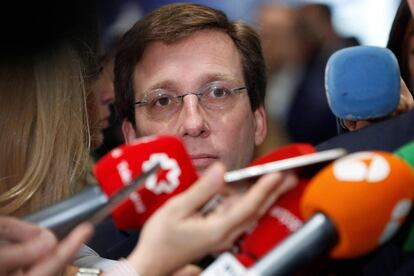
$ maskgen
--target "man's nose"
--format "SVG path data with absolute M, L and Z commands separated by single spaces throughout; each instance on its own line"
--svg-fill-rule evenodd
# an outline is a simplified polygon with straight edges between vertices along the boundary
M 113 103 L 115 98 L 114 86 L 113 77 L 113 68 L 112 64 L 106 64 L 99 77 L 99 81 L 101 85 L 100 99 L 102 104 L 104 105 L 108 105 Z
M 209 131 L 206 119 L 206 114 L 204 110 L 200 105 L 200 101 L 197 95 L 190 94 L 185 96 L 182 100 L 183 100 L 182 107 L 179 117 L 180 129 L 180 136 L 200 137 L 198 136 L 204 137 L 209 135 Z

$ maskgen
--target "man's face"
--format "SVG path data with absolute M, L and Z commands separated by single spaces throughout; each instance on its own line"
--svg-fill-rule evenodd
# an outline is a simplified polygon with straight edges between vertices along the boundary
M 259 31 L 262 43 L 263 52 L 268 68 L 272 73 L 277 71 L 288 62 L 295 62 L 298 57 L 298 37 L 296 33 L 296 18 L 293 9 L 285 6 L 273 5 L 264 5 L 259 11 L 257 19 L 257 24 L 259 27 Z
M 110 108 L 110 104 L 112 104 L 114 100 L 113 73 L 113 62 L 108 62 L 110 63 L 105 64 L 97 79 L 92 80 L 89 85 L 89 89 L 91 92 L 88 99 L 89 103 L 88 109 L 91 120 L 90 124 L 91 128 L 92 137 L 91 142 L 92 149 L 95 149 L 102 145 L 104 139 L 103 130 L 109 127 L 109 118 L 111 113 Z
M 184 96 L 181 108 L 175 113 L 161 120 L 152 118 L 144 110 L 145 106 L 135 108 L 136 129 L 128 121 L 124 121 L 122 129 L 127 143 L 138 137 L 157 134 L 172 134 L 181 137 L 199 174 L 215 161 L 220 160 L 230 169 L 242 167 L 248 164 L 251 160 L 255 144 L 261 144 L 266 134 L 265 113 L 262 107 L 252 112 L 247 91 L 238 94 L 230 106 L 222 110 L 209 110 L 201 105 L 197 96 L 193 95 Z M 160 42 L 153 42 L 147 46 L 142 58 L 135 68 L 133 82 L 136 100 L 140 102 L 149 91 L 160 88 L 175 91 L 180 95 L 190 92 L 196 92 L 207 84 L 216 81 L 226 84 L 230 88 L 245 86 L 239 52 L 230 38 L 222 32 L 210 30 L 202 30 L 194 33 L 188 37 L 170 45 Z

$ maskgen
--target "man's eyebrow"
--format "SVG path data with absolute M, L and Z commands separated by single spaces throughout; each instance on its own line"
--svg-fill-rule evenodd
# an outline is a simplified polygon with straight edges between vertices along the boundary
M 215 81 L 237 81 L 237 79 L 227 74 L 215 73 L 211 74 L 204 75 L 201 79 L 200 82 L 201 85 L 209 83 Z
M 159 89 L 171 89 L 175 87 L 175 85 L 174 81 L 168 80 L 163 80 L 165 81 L 161 81 L 152 85 L 144 91 L 145 94 L 154 90 Z
M 227 74 L 217 73 L 210 73 L 212 74 L 207 74 L 202 76 L 199 81 L 199 86 L 201 86 L 211 82 L 218 81 L 228 81 L 235 82 L 238 80 L 237 79 Z M 164 80 L 154 84 L 149 87 L 144 91 L 144 95 L 148 94 L 148 93 L 157 89 L 164 89 L 173 90 L 177 88 L 177 83 L 176 81 L 168 80 Z

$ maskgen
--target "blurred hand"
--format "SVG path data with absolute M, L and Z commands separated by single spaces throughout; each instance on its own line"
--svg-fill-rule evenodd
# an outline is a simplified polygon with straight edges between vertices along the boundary
M 159 275 L 170 274 L 190 262 L 210 253 L 229 249 L 240 235 L 261 217 L 278 197 L 296 184 L 296 178 L 286 177 L 279 173 L 270 174 L 262 177 L 247 191 L 236 198 L 232 196 L 229 200 L 225 200 L 210 213 L 203 215 L 199 212 L 200 208 L 226 185 L 223 181 L 225 170 L 222 164 L 215 164 L 205 172 L 201 178 L 190 188 L 181 194 L 172 198 L 149 219 L 142 230 L 140 240 L 136 248 L 127 259 L 141 275 Z
M 75 228 L 68 237 L 58 243 L 55 237 L 50 231 L 11 217 L 0 216 L 0 275 L 21 275 L 42 276 L 55 275 L 62 271 L 69 262 L 71 262 L 81 245 L 89 238 L 92 233 L 93 229 L 90 224 L 82 224 Z
M 195 265 L 189 264 L 187 265 L 186 265 L 180 269 L 174 272 L 171 276 L 196 276 L 201 274 L 202 270 L 201 268 Z

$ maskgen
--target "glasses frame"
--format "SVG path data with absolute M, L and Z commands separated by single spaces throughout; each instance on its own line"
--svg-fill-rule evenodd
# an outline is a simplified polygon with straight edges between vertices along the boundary
M 180 104 L 182 104 L 184 96 L 193 95 L 197 96 L 199 100 L 204 94 L 208 92 L 207 90 L 204 92 L 188 92 L 181 95 L 174 96 L 170 95 L 173 98 L 171 99 L 176 99 L 176 102 Z M 231 89 L 227 89 L 232 93 L 239 93 L 244 92 L 240 90 L 247 90 L 247 88 L 246 86 L 242 86 L 240 87 L 233 88 Z M 139 101 L 134 102 L 134 105 L 143 106 L 147 105 L 149 103 L 147 99 L 146 100 L 147 96 L 146 94 L 143 99 Z M 199 90 L 205 89 L 210 86 L 207 86 L 202 88 Z
M 204 102 L 202 97 L 211 91 L 211 88 L 218 82 L 212 82 L 207 84 L 202 87 L 196 92 L 186 92 L 180 95 L 171 95 L 171 93 L 164 93 L 169 96 L 169 98 L 172 102 L 172 104 L 177 106 L 179 111 L 183 104 L 183 100 L 185 96 L 192 95 L 197 96 L 199 102 L 204 108 L 211 109 L 216 109 L 214 108 L 205 107 L 203 104 Z M 248 90 L 246 86 L 241 86 L 230 89 L 222 85 L 218 85 L 216 86 L 224 88 L 228 91 L 233 95 L 239 94 L 243 92 Z M 134 106 L 143 107 L 147 106 L 151 103 L 147 98 L 148 96 L 148 92 L 141 100 L 134 102 Z M 163 90 L 168 92 L 168 90 L 160 89 L 155 89 L 149 93 L 156 93 L 157 90 Z M 149 114 L 151 113 L 146 111 L 147 115 L 153 116 Z M 162 93 L 157 94 L 162 96 Z M 178 111 L 176 111 L 171 114 L 174 114 Z

